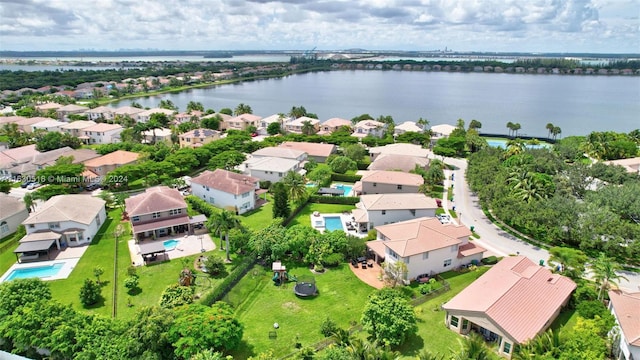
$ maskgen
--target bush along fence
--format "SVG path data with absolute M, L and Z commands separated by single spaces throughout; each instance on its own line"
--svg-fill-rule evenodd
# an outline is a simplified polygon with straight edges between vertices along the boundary
M 333 204 L 354 205 L 360 201 L 359 197 L 332 196 L 312 195 L 309 197 L 309 201 L 315 203 Z
M 341 174 L 336 173 L 332 173 L 331 176 L 332 181 L 340 181 L 345 182 L 354 183 L 361 180 L 362 176 L 361 175 Z
M 251 257 L 244 258 L 236 268 L 216 287 L 211 291 L 203 295 L 200 301 L 203 304 L 209 306 L 218 301 L 222 300 L 233 287 L 243 278 L 256 262 L 256 258 L 249 256 Z
M 422 295 L 411 300 L 410 304 L 414 307 L 420 305 L 429 300 L 433 297 L 442 293 L 446 292 L 450 290 L 450 284 L 445 280 L 439 276 L 436 276 L 436 278 L 443 286 L 433 290 L 432 290 L 426 294 Z

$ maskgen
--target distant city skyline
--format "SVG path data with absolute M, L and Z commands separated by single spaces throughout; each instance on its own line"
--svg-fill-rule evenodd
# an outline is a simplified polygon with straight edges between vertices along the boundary
M 490 0 L 168 0 L 108 0 L 71 2 L 64 0 L 26 0 L 20 1 L 0 0 L 0 50 L 25 51 L 68 51 L 82 49 L 109 50 L 136 49 L 183 50 L 318 50 L 359 48 L 373 50 L 428 51 L 450 49 L 456 51 L 574 53 L 640 53 L 640 0 L 575 0 L 553 1 L 538 0 L 520 1 Z

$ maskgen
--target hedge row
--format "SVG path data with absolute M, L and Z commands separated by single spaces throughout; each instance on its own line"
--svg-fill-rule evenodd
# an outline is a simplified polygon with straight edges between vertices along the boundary
M 217 286 L 212 291 L 207 293 L 201 298 L 200 302 L 205 305 L 209 306 L 218 301 L 222 300 L 226 295 L 252 267 L 255 263 L 255 258 L 250 256 L 243 259 L 239 265 Z
M 196 211 L 207 216 L 207 218 L 211 217 L 215 213 L 217 213 L 221 210 L 211 205 L 205 201 L 193 195 L 188 195 L 185 199 L 192 207 Z
M 331 177 L 332 181 L 340 181 L 345 182 L 354 183 L 360 180 L 361 180 L 362 176 L 361 175 L 341 174 L 336 173 L 332 173 Z
M 360 197 L 330 196 L 312 195 L 309 197 L 309 201 L 315 203 L 333 204 L 354 205 L 360 201 Z

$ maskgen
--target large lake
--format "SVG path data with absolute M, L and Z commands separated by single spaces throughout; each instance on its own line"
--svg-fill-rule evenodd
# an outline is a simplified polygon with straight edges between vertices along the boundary
M 459 117 L 468 122 L 474 118 L 482 123 L 481 132 L 507 134 L 506 122 L 521 123 L 520 135 L 542 137 L 547 135 L 546 124 L 550 122 L 562 129 L 561 136 L 585 135 L 592 131 L 606 131 L 629 132 L 640 127 L 640 77 L 505 74 L 390 71 L 330 71 L 288 76 L 284 78 L 253 81 L 135 99 L 145 107 L 156 107 L 162 99 L 169 99 L 183 111 L 189 101 L 202 102 L 206 108 L 217 110 L 225 107 L 234 109 L 240 102 L 250 105 L 254 114 L 262 116 L 288 112 L 294 106 L 304 106 L 308 112 L 315 113 L 322 122 L 333 117 L 350 118 L 366 113 L 376 117 L 380 115 L 391 115 L 397 123 L 416 120 L 421 117 L 428 119 L 431 125 L 447 123 L 454 125 Z M 121 106 L 130 104 L 130 100 L 110 105 Z

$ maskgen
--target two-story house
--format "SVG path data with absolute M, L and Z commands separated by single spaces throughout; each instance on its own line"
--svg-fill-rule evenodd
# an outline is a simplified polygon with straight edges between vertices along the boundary
M 395 143 L 393 144 L 389 144 L 382 146 L 373 147 L 369 148 L 369 155 L 372 162 L 376 160 L 378 157 L 386 155 L 392 155 L 411 156 L 416 157 L 423 158 L 427 159 L 430 153 L 430 150 L 424 148 L 420 145 L 411 144 L 407 143 Z
M 414 122 L 410 121 L 407 121 L 395 126 L 394 129 L 394 133 L 395 135 L 399 135 L 408 132 L 414 132 L 421 133 L 425 130 Z
M 425 217 L 375 227 L 377 234 L 377 240 L 367 242 L 367 247 L 375 253 L 377 262 L 383 261 L 391 264 L 400 261 L 406 264 L 407 272 L 403 274 L 389 274 L 405 282 L 416 279 L 419 275 L 428 274 L 436 274 L 458 268 L 462 265 L 467 265 L 474 262 L 479 263 L 486 250 L 470 242 L 471 231 L 462 225 L 442 224 L 437 218 Z
M 95 181 L 98 182 L 103 179 L 111 171 L 115 170 L 115 169 L 124 165 L 136 163 L 139 157 L 138 153 L 131 152 L 123 150 L 118 150 L 99 157 L 88 160 L 84 162 L 85 170 L 84 176 L 90 179 L 96 178 Z
M 258 128 L 260 124 L 261 117 L 256 115 L 250 114 L 242 114 L 223 121 L 221 125 L 225 130 L 238 130 L 242 131 L 246 130 L 250 127 Z
M 140 108 L 129 106 L 124 106 L 118 108 L 113 111 L 114 119 L 117 120 L 121 121 L 125 119 L 125 118 L 129 118 L 133 121 L 135 121 L 137 114 L 144 112 L 146 110 Z
M 263 118 L 259 121 L 260 125 L 257 131 L 259 135 L 268 135 L 267 128 L 273 123 L 278 123 L 281 131 L 284 130 L 285 124 L 292 120 L 292 118 L 285 115 L 275 114 Z
M 386 124 L 378 121 L 372 120 L 362 120 L 354 125 L 354 131 L 351 135 L 356 137 L 361 138 L 368 136 L 382 138 L 386 129 Z
M 175 112 L 175 111 L 167 109 L 161 108 L 151 108 L 153 109 L 146 110 L 136 114 L 135 119 L 137 122 L 146 123 L 150 120 L 152 115 L 155 114 L 163 114 L 170 118 L 171 117 L 172 117 Z
M 90 109 L 88 107 L 74 104 L 69 104 L 56 109 L 56 112 L 58 119 L 63 120 L 68 120 L 68 116 L 72 114 L 81 114 L 85 112 Z
M 334 132 L 344 127 L 352 129 L 352 121 L 340 118 L 331 118 L 320 124 L 320 129 L 318 133 L 320 135 L 329 135 Z
M 112 121 L 115 117 L 115 109 L 108 107 L 104 106 L 101 106 L 88 110 L 84 112 L 87 116 L 88 120 L 100 122 L 107 122 Z
M 311 131 L 316 134 L 320 128 L 320 121 L 317 119 L 311 118 L 304 116 L 297 118 L 292 120 L 285 124 L 285 131 L 291 133 L 302 134 L 306 123 L 309 123 L 313 130 Z
M 419 192 L 419 187 L 425 182 L 422 176 L 415 174 L 397 171 L 365 171 L 360 181 L 355 183 L 353 189 L 357 195 L 372 194 L 408 193 L 415 194 Z
M 68 246 L 81 246 L 91 242 L 106 219 L 105 201 L 99 198 L 83 195 L 72 194 L 74 195 L 59 195 L 52 197 L 43 204 L 22 223 L 25 227 L 27 234 L 19 241 L 19 245 L 13 252 L 20 255 L 18 261 L 25 259 L 36 260 L 43 254 L 48 253 L 54 245 L 58 250 Z
M 243 172 L 248 175 L 262 180 L 269 181 L 273 183 L 281 181 L 290 170 L 304 175 L 306 172 L 298 160 L 276 157 L 253 157 L 246 160 L 241 166 L 244 170 Z
M 99 123 L 97 124 L 83 129 L 83 135 L 78 137 L 87 144 L 107 144 L 112 143 L 119 142 L 119 134 L 123 131 L 123 127 L 118 124 Z
M 295 160 L 302 164 L 303 162 L 307 160 L 308 155 L 306 152 L 292 148 L 286 147 L 266 147 L 257 150 L 250 154 L 252 158 L 256 158 L 275 157 L 279 158 Z
M 138 240 L 146 238 L 155 238 L 183 233 L 189 231 L 190 220 L 187 213 L 187 204 L 178 190 L 164 186 L 150 187 L 143 193 L 125 199 L 125 208 L 132 225 L 134 237 Z
M 435 212 L 438 207 L 435 199 L 431 198 L 419 193 L 415 194 L 401 193 L 399 194 L 372 194 L 362 195 L 359 202 L 355 205 L 357 208 L 352 211 L 353 221 L 357 223 L 359 232 L 366 232 L 378 226 L 408 220 L 425 217 L 435 217 Z
M 29 216 L 29 212 L 23 201 L 15 197 L 2 193 L 0 193 L 0 239 L 14 233 L 22 222 Z
M 60 132 L 68 134 L 78 138 L 84 136 L 84 129 L 96 125 L 96 122 L 89 120 L 90 121 L 84 120 L 77 120 L 79 121 L 74 121 L 60 126 Z
M 259 183 L 260 179 L 250 176 L 221 169 L 217 169 L 213 171 L 208 170 L 191 179 L 191 188 L 192 194 L 219 208 L 223 208 L 238 214 L 242 214 L 255 208 L 259 189 Z
M 221 135 L 220 131 L 208 129 L 200 128 L 183 133 L 179 135 L 179 140 L 181 148 L 187 147 L 194 148 L 202 146 L 210 142 L 220 139 Z
M 31 125 L 33 131 L 38 131 L 38 130 L 42 131 L 51 132 L 60 132 L 60 127 L 66 124 L 68 124 L 67 123 L 52 119 L 48 119 Z
M 329 156 L 337 152 L 337 146 L 333 144 L 318 143 L 298 142 L 287 141 L 282 143 L 277 147 L 297 150 L 307 153 L 307 157 L 314 160 L 319 163 L 324 163 Z

